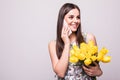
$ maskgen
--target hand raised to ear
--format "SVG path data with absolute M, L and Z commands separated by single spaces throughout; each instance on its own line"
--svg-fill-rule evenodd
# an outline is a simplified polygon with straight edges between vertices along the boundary
M 63 22 L 63 27 L 65 27 L 69 29 L 68 34 L 69 37 L 72 33 L 72 32 L 69 26 L 68 25 L 68 24 L 65 20 L 65 18 Z

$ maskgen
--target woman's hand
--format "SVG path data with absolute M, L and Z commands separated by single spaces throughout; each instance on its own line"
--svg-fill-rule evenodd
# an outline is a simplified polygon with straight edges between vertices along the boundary
M 66 44 L 70 44 L 69 34 L 70 28 L 68 27 L 63 26 L 61 34 L 61 37 L 64 43 Z
M 83 66 L 84 71 L 90 76 L 101 76 L 102 75 L 102 71 L 99 65 L 100 64 L 98 64 L 95 62 L 93 62 L 95 66 L 86 66 L 88 67 Z

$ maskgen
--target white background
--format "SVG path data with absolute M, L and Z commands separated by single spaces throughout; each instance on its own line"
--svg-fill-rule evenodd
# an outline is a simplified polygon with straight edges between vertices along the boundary
M 101 67 L 103 71 L 103 75 L 97 79 L 100 80 L 120 80 L 120 75 L 119 77 L 120 71 L 119 72 L 120 64 L 119 59 L 120 53 L 119 49 L 120 41 L 119 33 L 120 26 L 119 28 L 120 22 L 120 1 L 118 0 L 65 0 L 51 0 L 53 1 L 47 0 L 0 0 L 0 80 L 54 80 L 54 73 L 52 69 L 51 63 L 48 51 L 48 41 L 56 39 L 56 26 L 57 18 L 59 10 L 63 4 L 67 2 L 71 2 L 76 4 L 80 7 L 81 11 L 81 16 L 82 26 L 83 32 L 93 33 L 96 37 L 99 48 L 100 50 L 103 46 L 108 47 L 109 51 L 108 55 L 112 56 L 112 61 L 109 63 L 100 63 Z

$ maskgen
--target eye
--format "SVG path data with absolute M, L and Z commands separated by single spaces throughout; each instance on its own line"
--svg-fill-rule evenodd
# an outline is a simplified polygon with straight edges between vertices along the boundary
M 77 19 L 80 19 L 80 16 L 77 16 Z
M 74 17 L 75 16 L 71 15 L 70 14 L 69 19 L 73 19 Z

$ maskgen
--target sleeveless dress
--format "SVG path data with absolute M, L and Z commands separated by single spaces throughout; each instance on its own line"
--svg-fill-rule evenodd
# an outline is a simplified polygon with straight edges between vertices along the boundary
M 96 80 L 96 77 L 92 77 L 86 74 L 83 69 L 82 66 L 82 64 L 81 63 L 77 64 L 78 63 L 74 64 L 70 62 L 68 63 L 68 67 L 64 78 L 61 78 L 56 75 L 57 79 L 58 80 Z M 86 42 L 86 34 L 83 34 L 84 39 Z M 71 48 L 73 44 L 71 44 L 70 47 Z

